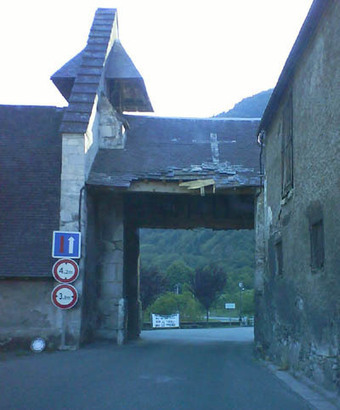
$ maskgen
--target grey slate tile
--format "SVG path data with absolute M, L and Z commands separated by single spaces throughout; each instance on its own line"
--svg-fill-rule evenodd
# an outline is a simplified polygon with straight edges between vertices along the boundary
M 77 84 L 98 84 L 100 80 L 100 76 L 98 75 L 78 75 L 77 78 Z
M 101 76 L 103 69 L 102 67 L 85 67 L 81 66 L 78 71 L 78 75 L 96 75 Z
M 85 112 L 81 113 L 82 112 L 78 112 L 66 111 L 63 117 L 63 122 L 77 122 L 88 123 L 90 116 L 89 112 Z
M 88 83 L 80 83 L 76 82 L 73 87 L 72 92 L 73 93 L 88 93 L 86 94 L 96 93 L 98 88 L 98 83 L 99 82 L 90 84 Z
M 125 148 L 121 150 L 109 149 L 99 151 L 96 157 L 88 180 L 89 184 L 105 185 L 120 186 L 121 181 L 148 180 L 164 180 L 175 181 L 214 178 L 218 187 L 258 186 L 260 182 L 259 175 L 259 148 L 256 142 L 256 131 L 259 121 L 238 120 L 166 118 L 135 116 L 125 115 L 130 127 L 126 132 L 127 139 Z M 211 136 L 212 132 L 217 134 L 219 153 L 219 163 L 214 162 L 212 153 Z
M 61 167 L 61 136 L 59 131 L 63 110 L 55 107 L 15 106 L 0 106 L 0 162 L 1 166 L 0 179 L 0 215 L 0 276 L 13 277 L 17 276 L 38 277 L 51 277 L 51 269 L 55 260 L 51 259 L 52 231 L 59 228 L 60 179 Z
M 111 35 L 112 27 L 115 17 L 116 9 L 97 9 L 86 46 L 82 53 L 81 59 L 78 59 L 78 65 L 74 82 L 71 93 L 68 99 L 70 105 L 64 117 L 60 130 L 65 133 L 85 133 L 92 110 L 92 105 L 95 99 L 103 69 L 104 60 Z M 77 110 L 77 104 L 81 104 L 79 113 Z M 66 83 L 63 87 L 67 87 Z
M 89 103 L 93 103 L 94 99 L 96 95 L 95 93 L 90 93 L 86 94 L 82 93 L 72 93 L 69 101 L 72 102 L 79 102 L 84 103 L 88 102 Z
M 69 104 L 67 112 L 88 113 L 92 110 L 92 103 L 78 103 L 74 102 Z
M 81 134 L 85 133 L 87 129 L 87 121 L 86 123 L 80 122 L 70 122 L 64 121 L 66 122 L 62 122 L 60 129 L 61 134 L 62 133 Z

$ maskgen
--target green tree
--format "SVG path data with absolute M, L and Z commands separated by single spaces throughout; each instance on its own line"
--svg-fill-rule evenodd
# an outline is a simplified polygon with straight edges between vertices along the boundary
M 168 287 L 168 282 L 164 275 L 155 267 L 151 267 L 145 268 L 142 265 L 140 276 L 140 296 L 143 308 L 145 309 L 161 294 L 165 292 Z
M 163 315 L 169 315 L 177 313 L 181 314 L 180 315 L 180 320 L 195 321 L 201 318 L 202 312 L 199 304 L 190 292 L 187 291 L 182 294 L 178 295 L 172 292 L 168 292 L 158 297 L 152 305 L 147 309 L 147 314 L 153 313 Z
M 255 308 L 254 305 L 254 290 L 252 289 L 248 289 L 243 292 L 242 299 L 242 314 L 249 315 L 254 315 Z
M 217 265 L 210 264 L 210 265 L 203 267 L 196 268 L 191 287 L 192 292 L 197 299 L 204 307 L 206 311 L 206 320 L 209 321 L 209 309 L 219 294 L 223 291 L 226 284 L 227 276 L 223 269 Z
M 179 284 L 182 289 L 184 284 L 190 284 L 192 280 L 194 273 L 194 269 L 188 266 L 184 261 L 180 260 L 175 260 L 166 270 L 166 275 L 169 287 L 169 291 L 173 291 Z

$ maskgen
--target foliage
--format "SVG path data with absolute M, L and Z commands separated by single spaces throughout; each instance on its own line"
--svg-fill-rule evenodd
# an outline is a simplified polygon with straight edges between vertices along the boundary
M 254 313 L 255 308 L 254 307 L 254 290 L 252 289 L 248 289 L 243 292 L 242 309 L 242 313 L 246 315 L 253 315 Z
M 142 266 L 141 270 L 140 279 L 140 296 L 143 308 L 145 309 L 161 294 L 165 292 L 168 287 L 168 283 L 166 278 L 163 273 L 159 272 L 158 268 L 152 267 L 146 267 Z
M 177 313 L 180 313 L 180 319 L 188 321 L 195 321 L 200 319 L 202 315 L 201 307 L 190 292 L 187 291 L 182 294 L 177 294 L 170 292 L 168 292 L 160 296 L 147 310 L 146 314 L 149 315 L 152 313 L 163 315 L 169 315 Z
M 192 292 L 198 301 L 203 305 L 206 310 L 207 315 L 206 318 L 208 322 L 209 309 L 216 298 L 219 292 L 223 291 L 225 286 L 227 277 L 223 269 L 222 269 L 216 265 L 211 264 L 204 267 L 200 267 L 195 270 L 195 274 L 193 278 L 191 286 Z
M 223 112 L 215 116 L 221 118 L 261 118 L 271 96 L 273 90 L 269 88 L 269 90 L 261 92 L 250 97 L 245 98 L 235 105 L 233 108 L 226 112 Z
M 184 293 L 192 282 L 187 278 L 192 277 L 194 269 L 215 262 L 229 277 L 222 296 L 212 304 L 211 309 L 218 310 L 218 315 L 225 315 L 224 303 L 235 302 L 237 314 L 239 307 L 239 290 L 238 283 L 243 281 L 245 289 L 243 296 L 244 314 L 252 315 L 254 311 L 253 294 L 253 276 L 255 267 L 254 248 L 254 231 L 250 230 L 226 231 L 215 231 L 207 229 L 183 230 L 156 230 L 142 229 L 141 234 L 141 286 L 144 310 L 153 302 L 162 294 L 168 291 L 174 293 L 176 283 L 181 283 L 181 289 Z M 144 294 L 150 294 L 150 298 L 145 302 Z M 145 277 L 149 271 L 151 277 Z M 161 284 L 153 283 L 159 280 Z M 231 310 L 228 314 L 232 314 Z
M 141 245 L 140 251 L 141 255 L 141 267 L 154 266 L 160 271 L 165 273 L 172 263 L 176 261 L 181 261 L 193 269 L 215 262 L 225 270 L 229 276 L 230 271 L 240 273 L 246 271 L 252 273 L 255 267 L 254 258 L 255 243 L 253 230 L 240 230 L 216 231 L 209 229 L 181 230 L 146 229 L 142 229 L 140 233 Z
M 194 269 L 190 268 L 186 263 L 181 260 L 175 260 L 166 270 L 166 276 L 168 283 L 168 290 L 173 291 L 177 285 L 180 285 L 181 290 L 184 284 L 190 283 L 194 274 Z
M 226 291 L 222 294 L 220 296 L 214 305 L 215 308 L 219 310 L 219 313 L 225 314 L 225 303 L 235 303 L 236 307 L 234 312 L 229 311 L 228 315 L 234 316 L 235 312 L 237 317 L 240 311 L 240 290 L 232 292 Z M 255 310 L 254 305 L 254 289 L 245 289 L 242 293 L 242 315 L 253 315 Z

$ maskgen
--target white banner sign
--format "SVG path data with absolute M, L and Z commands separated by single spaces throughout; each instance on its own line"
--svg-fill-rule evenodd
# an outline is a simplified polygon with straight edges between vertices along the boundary
M 172 328 L 179 327 L 179 314 L 178 314 L 163 316 L 156 314 L 152 314 L 152 327 L 155 328 Z
M 235 307 L 235 303 L 226 303 L 225 305 L 225 309 L 235 309 L 236 305 Z

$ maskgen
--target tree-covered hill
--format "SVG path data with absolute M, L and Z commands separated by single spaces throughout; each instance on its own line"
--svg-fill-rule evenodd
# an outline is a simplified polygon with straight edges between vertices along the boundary
M 250 97 L 245 98 L 236 104 L 233 108 L 226 112 L 223 112 L 215 116 L 217 118 L 261 118 L 269 100 L 273 90 L 269 88 L 269 90 L 261 92 Z
M 141 242 L 141 262 L 142 268 L 153 267 L 164 274 L 175 261 L 182 261 L 191 268 L 195 268 L 215 263 L 221 266 L 225 271 L 228 277 L 227 286 L 234 289 L 238 284 L 239 281 L 243 281 L 248 289 L 253 287 L 253 274 L 255 265 L 254 258 L 254 231 L 250 230 L 228 231 L 215 231 L 207 229 L 187 230 L 149 230 L 143 229 L 140 236 Z

